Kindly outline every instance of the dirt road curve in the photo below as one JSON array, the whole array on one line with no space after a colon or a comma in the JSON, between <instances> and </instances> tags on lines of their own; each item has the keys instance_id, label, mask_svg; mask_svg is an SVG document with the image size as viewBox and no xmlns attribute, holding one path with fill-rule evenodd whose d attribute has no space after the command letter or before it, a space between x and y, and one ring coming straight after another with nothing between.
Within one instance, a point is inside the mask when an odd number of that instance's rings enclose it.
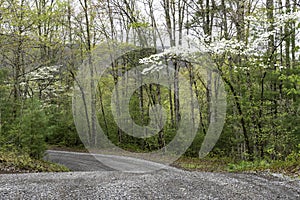
<instances>
[{"instance_id":1,"label":"dirt road curve","mask_svg":"<svg viewBox=\"0 0 300 200\"><path fill-rule=\"evenodd\" d=\"M81 171L65 173L16 174L12 174L0 175L0 199L273 199L300 199L300 180L296 180L268 175L217 173L189 172L168 168L156 171L144 173L139 173L112 171L112 169L96 161L84 154L51 152L49 156L62 162L65 158L69 156L65 163ZM156 165L142 161L139 162L135 160L139 164L123 164L129 168L136 166L143 168L142 163L147 164L152 168ZM121 158L112 158L116 163L120 163ZM81 161L80 163L74 165L72 160ZM87 172L83 172L85 167ZM57 158L60 154L60 159Z\"/></svg>"},{"instance_id":2,"label":"dirt road curve","mask_svg":"<svg viewBox=\"0 0 300 200\"><path fill-rule=\"evenodd\" d=\"M118 170L116 171L134 172L138 173L139 172L151 172L159 169L166 168L171 168L167 166L153 162L150 162L145 160L128 157L112 155L92 154L86 153L72 152L58 151L48 150L45 159L53 162L62 164L66 166L73 171L111 171Z\"/></svg>"}]
</instances>

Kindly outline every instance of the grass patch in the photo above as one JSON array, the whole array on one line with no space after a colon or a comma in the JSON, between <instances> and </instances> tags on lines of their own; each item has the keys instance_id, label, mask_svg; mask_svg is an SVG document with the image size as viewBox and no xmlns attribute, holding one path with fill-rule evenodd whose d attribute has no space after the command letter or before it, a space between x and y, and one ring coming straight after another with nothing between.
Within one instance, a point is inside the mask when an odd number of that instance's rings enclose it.
<instances>
[{"instance_id":1,"label":"grass patch","mask_svg":"<svg viewBox=\"0 0 300 200\"><path fill-rule=\"evenodd\" d=\"M42 160L38 160L31 158L28 154L19 152L17 151L11 151L1 150L0 153L0 173L19 173L40 172L66 172L70 170L64 166L56 164L46 161Z\"/></svg>"},{"instance_id":2,"label":"grass patch","mask_svg":"<svg viewBox=\"0 0 300 200\"><path fill-rule=\"evenodd\" d=\"M269 161L265 160L245 161L234 161L229 158L212 158L210 157L202 159L196 158L182 157L172 164L173 166L179 168L190 171L214 172L263 172L265 171L275 173L279 173L294 177L300 178L300 159L296 159L284 161Z\"/></svg>"},{"instance_id":3,"label":"grass patch","mask_svg":"<svg viewBox=\"0 0 300 200\"><path fill-rule=\"evenodd\" d=\"M300 160L290 161L271 161L261 160L257 160L252 162L246 161L242 161L238 163L229 163L227 167L227 171L232 172L241 172L256 171L254 172L262 171L266 171L274 173L280 173L291 176L296 177L300 177Z\"/></svg>"}]
</instances>

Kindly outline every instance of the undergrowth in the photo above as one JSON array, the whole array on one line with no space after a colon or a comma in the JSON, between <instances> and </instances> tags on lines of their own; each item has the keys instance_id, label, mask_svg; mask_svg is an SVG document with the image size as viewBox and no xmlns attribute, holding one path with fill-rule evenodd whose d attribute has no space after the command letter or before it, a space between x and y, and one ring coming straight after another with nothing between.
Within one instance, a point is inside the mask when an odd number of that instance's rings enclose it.
<instances>
[{"instance_id":1,"label":"undergrowth","mask_svg":"<svg viewBox=\"0 0 300 200\"><path fill-rule=\"evenodd\" d=\"M275 173L279 173L295 177L300 177L300 154L296 153L292 153L284 160L275 160L265 159L250 161L236 160L236 161L230 158L218 158L210 157L202 159L196 158L182 157L175 162L173 166L187 170L192 171L218 172L260 172L265 171Z\"/></svg>"},{"instance_id":2,"label":"undergrowth","mask_svg":"<svg viewBox=\"0 0 300 200\"><path fill-rule=\"evenodd\" d=\"M10 151L4 150L0 150L0 171L3 173L14 173L35 172L66 172L70 170L64 166L56 164L46 161L42 160L38 160L31 157L26 153L17 151L16 150Z\"/></svg>"}]
</instances>

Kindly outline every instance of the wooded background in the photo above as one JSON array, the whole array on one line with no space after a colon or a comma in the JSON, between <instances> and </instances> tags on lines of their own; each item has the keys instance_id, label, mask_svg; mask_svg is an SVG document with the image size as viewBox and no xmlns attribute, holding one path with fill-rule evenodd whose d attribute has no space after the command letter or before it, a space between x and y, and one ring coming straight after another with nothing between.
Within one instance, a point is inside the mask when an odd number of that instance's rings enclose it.
<instances>
[{"instance_id":1,"label":"wooded background","mask_svg":"<svg viewBox=\"0 0 300 200\"><path fill-rule=\"evenodd\" d=\"M138 125L147 125L149 121L149 107L157 103L161 104L167 111L167 123L158 134L150 138L140 139L127 135L116 124L112 115L110 103L113 89L126 71L140 65L140 59L154 55L158 62L168 60L175 68L175 75L182 74L187 78L196 95L200 105L200 127L193 143L185 155L197 157L212 117L212 112L209 104L215 84L209 72L206 79L201 76L202 64L188 62L177 50L183 51L192 47L209 54L213 63L225 83L227 94L227 111L226 122L220 139L210 155L214 157L229 157L248 160L259 159L284 160L300 154L300 108L299 15L300 2L296 0L197 0L75 0L0 0L0 128L0 148L24 151L36 158L42 157L47 144L77 147L83 146L74 126L72 111L72 97L78 68L81 64L99 44L111 41L137 46L144 50L125 55L118 61L112 63L110 68L95 87L97 92L92 99L96 106L92 111L91 126L86 129L92 140L95 124L99 123L111 141L123 148L136 151L152 151L163 147L170 142L176 133L181 117L178 81L174 81L174 91L156 84L143 85L135 92L130 101L130 112L133 119ZM164 52L171 47L169 52L155 56L158 53Z\"/></svg>"}]
</instances>

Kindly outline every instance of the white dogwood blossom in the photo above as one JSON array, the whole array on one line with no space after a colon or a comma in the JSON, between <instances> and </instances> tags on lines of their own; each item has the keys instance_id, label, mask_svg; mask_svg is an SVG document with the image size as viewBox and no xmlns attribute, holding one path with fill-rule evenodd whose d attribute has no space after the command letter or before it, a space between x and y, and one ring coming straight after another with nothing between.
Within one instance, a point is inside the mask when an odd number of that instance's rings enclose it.
<instances>
[{"instance_id":1,"label":"white dogwood blossom","mask_svg":"<svg viewBox=\"0 0 300 200\"><path fill-rule=\"evenodd\" d=\"M24 98L31 98L35 96L41 99L44 103L44 105L48 104L50 101L52 99L59 96L62 93L66 91L66 87L62 84L59 77L62 66L60 65L55 65L53 66L47 66L38 68L38 69L31 72L27 73L24 80L20 83L22 91L22 94Z\"/></svg>"}]
</instances>

